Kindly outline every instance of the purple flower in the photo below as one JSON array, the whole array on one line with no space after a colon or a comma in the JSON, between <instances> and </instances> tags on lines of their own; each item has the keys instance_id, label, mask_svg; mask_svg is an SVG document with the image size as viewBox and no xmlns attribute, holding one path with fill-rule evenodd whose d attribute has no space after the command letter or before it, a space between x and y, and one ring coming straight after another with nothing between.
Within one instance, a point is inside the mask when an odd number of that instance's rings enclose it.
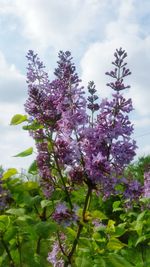
<instances>
[{"instance_id":1,"label":"purple flower","mask_svg":"<svg viewBox=\"0 0 150 267\"><path fill-rule=\"evenodd\" d=\"M82 185L85 177L84 178L85 174L83 169L84 168L80 166L76 166L72 168L71 168L69 172L69 175L71 180L73 184L77 184Z\"/></svg>"},{"instance_id":2,"label":"purple flower","mask_svg":"<svg viewBox=\"0 0 150 267\"><path fill-rule=\"evenodd\" d=\"M94 219L93 221L92 219L92 223L94 227L94 230L97 231L100 229L103 229L103 231L106 227L106 225L101 222L102 221L98 219Z\"/></svg>"},{"instance_id":3,"label":"purple flower","mask_svg":"<svg viewBox=\"0 0 150 267\"><path fill-rule=\"evenodd\" d=\"M59 224L64 224L62 225L67 226L77 221L77 217L75 213L76 208L75 210L74 208L71 212L69 209L66 205L65 203L59 203L56 207L56 208L52 216L53 220L54 220Z\"/></svg>"},{"instance_id":4,"label":"purple flower","mask_svg":"<svg viewBox=\"0 0 150 267\"><path fill-rule=\"evenodd\" d=\"M85 183L100 191L105 197L109 196L114 193L114 189L117 182L116 178L122 174L125 168L133 159L135 155L136 143L131 137L133 130L133 126L129 119L129 114L133 109L132 103L131 99L127 99L119 92L130 87L124 83L124 78L131 74L124 60L128 55L122 48L116 50L114 55L115 59L112 63L116 68L107 73L113 80L108 84L115 92L110 100L105 99L98 103L98 97L96 94L96 88L94 82L90 82L88 86L89 95L86 102L84 89L80 84L81 80L79 78L74 64L72 61L71 53L67 51L66 52L60 51L58 58L57 66L54 73L55 77L53 81L49 81L44 65L33 51L29 51L27 57L29 61L27 79L29 91L29 95L25 105L26 110L31 117L39 124L39 128L31 130L31 134L35 140L38 153L37 158L37 163L40 175L43 182L45 193L50 196L57 183L60 187L61 176L65 175L64 170L70 166L70 171L65 179L66 183L79 186ZM53 215L57 221L69 220L73 216L70 212L67 207L64 207L61 213L56 210ZM87 113L86 108L91 109L91 118ZM97 116L94 114L98 112ZM56 174L54 175L54 168Z\"/></svg>"},{"instance_id":5,"label":"purple flower","mask_svg":"<svg viewBox=\"0 0 150 267\"><path fill-rule=\"evenodd\" d=\"M119 181L122 182L124 189L123 195L125 199L129 200L131 205L130 206L132 205L132 201L135 200L137 201L141 195L142 191L142 187L140 183L136 180L129 180L125 178L123 178Z\"/></svg>"},{"instance_id":6,"label":"purple flower","mask_svg":"<svg viewBox=\"0 0 150 267\"><path fill-rule=\"evenodd\" d=\"M143 197L148 198L150 198L150 170L146 170L148 171L145 171L144 176L144 182L143 193Z\"/></svg>"},{"instance_id":7,"label":"purple flower","mask_svg":"<svg viewBox=\"0 0 150 267\"><path fill-rule=\"evenodd\" d=\"M113 71L107 72L105 74L115 79L115 82L111 82L106 85L109 86L116 91L117 91L123 90L131 87L128 85L124 85L123 81L124 77L125 77L131 74L130 70L125 67L127 64L128 63L124 63L124 60L127 56L127 54L124 49L123 51L121 47L119 50L117 48L116 51L114 54L115 58L115 61L112 62L113 65L115 65L115 69Z\"/></svg>"},{"instance_id":8,"label":"purple flower","mask_svg":"<svg viewBox=\"0 0 150 267\"><path fill-rule=\"evenodd\" d=\"M90 83L89 81L88 87L88 91L90 94L90 95L87 100L88 100L89 104L88 102L87 106L92 112L93 113L98 110L99 110L99 104L94 102L97 100L98 100L98 96L96 95L95 94L97 90L95 89L95 85L93 81L91 81Z\"/></svg>"},{"instance_id":9,"label":"purple flower","mask_svg":"<svg viewBox=\"0 0 150 267\"><path fill-rule=\"evenodd\" d=\"M64 262L62 258L60 256L61 251L59 245L58 241L55 241L53 245L52 251L48 253L48 257L47 258L48 262L50 262L51 263L53 267L62 267L64 266Z\"/></svg>"}]
</instances>

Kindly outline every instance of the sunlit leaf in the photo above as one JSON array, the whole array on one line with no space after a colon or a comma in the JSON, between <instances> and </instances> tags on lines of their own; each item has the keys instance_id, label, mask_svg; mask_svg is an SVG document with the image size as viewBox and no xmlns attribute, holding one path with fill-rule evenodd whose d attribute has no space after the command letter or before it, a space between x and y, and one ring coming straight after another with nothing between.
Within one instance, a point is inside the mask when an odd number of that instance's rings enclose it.
<instances>
[{"instance_id":1,"label":"sunlit leaf","mask_svg":"<svg viewBox=\"0 0 150 267\"><path fill-rule=\"evenodd\" d=\"M14 208L7 210L6 213L18 216L20 216L24 215L25 211L23 208Z\"/></svg>"},{"instance_id":2,"label":"sunlit leaf","mask_svg":"<svg viewBox=\"0 0 150 267\"><path fill-rule=\"evenodd\" d=\"M41 203L41 207L43 208L49 206L53 205L52 204L52 201L48 200L42 200Z\"/></svg>"},{"instance_id":3,"label":"sunlit leaf","mask_svg":"<svg viewBox=\"0 0 150 267\"><path fill-rule=\"evenodd\" d=\"M123 243L118 239L113 237L111 238L110 238L109 242L107 244L107 248L110 250L119 250L123 248L123 247L127 245Z\"/></svg>"},{"instance_id":4,"label":"sunlit leaf","mask_svg":"<svg viewBox=\"0 0 150 267\"><path fill-rule=\"evenodd\" d=\"M115 228L114 224L115 226L115 221L111 220L109 220L108 223L106 231L109 233L114 232L115 232Z\"/></svg>"},{"instance_id":5,"label":"sunlit leaf","mask_svg":"<svg viewBox=\"0 0 150 267\"><path fill-rule=\"evenodd\" d=\"M25 121L27 121L27 116L25 115L17 114L13 116L11 120L10 125L17 125Z\"/></svg>"},{"instance_id":6,"label":"sunlit leaf","mask_svg":"<svg viewBox=\"0 0 150 267\"><path fill-rule=\"evenodd\" d=\"M38 183L33 181L27 181L29 182L25 182L23 185L25 190L29 190L28 191L36 189L39 187Z\"/></svg>"},{"instance_id":7,"label":"sunlit leaf","mask_svg":"<svg viewBox=\"0 0 150 267\"><path fill-rule=\"evenodd\" d=\"M31 155L33 152L33 148L31 147L18 154L13 157L25 157Z\"/></svg>"},{"instance_id":8,"label":"sunlit leaf","mask_svg":"<svg viewBox=\"0 0 150 267\"><path fill-rule=\"evenodd\" d=\"M121 201L115 201L113 204L113 212L122 210L121 206L120 208Z\"/></svg>"},{"instance_id":9,"label":"sunlit leaf","mask_svg":"<svg viewBox=\"0 0 150 267\"><path fill-rule=\"evenodd\" d=\"M34 175L37 174L37 164L36 160L34 161L33 162L30 166L28 170L28 174L29 173Z\"/></svg>"},{"instance_id":10,"label":"sunlit leaf","mask_svg":"<svg viewBox=\"0 0 150 267\"><path fill-rule=\"evenodd\" d=\"M108 218L107 217L107 216L102 212L98 210L94 210L91 214L92 216L92 218L97 219L103 220Z\"/></svg>"},{"instance_id":11,"label":"sunlit leaf","mask_svg":"<svg viewBox=\"0 0 150 267\"><path fill-rule=\"evenodd\" d=\"M8 169L3 175L3 178L1 179L5 180L18 173L17 169L13 168Z\"/></svg>"}]
</instances>

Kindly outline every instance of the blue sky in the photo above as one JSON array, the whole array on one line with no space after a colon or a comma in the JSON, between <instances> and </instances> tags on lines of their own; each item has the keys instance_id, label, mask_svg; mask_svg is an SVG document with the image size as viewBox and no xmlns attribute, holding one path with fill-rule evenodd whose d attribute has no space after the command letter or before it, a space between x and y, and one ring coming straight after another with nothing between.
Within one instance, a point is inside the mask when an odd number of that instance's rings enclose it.
<instances>
[{"instance_id":1,"label":"blue sky","mask_svg":"<svg viewBox=\"0 0 150 267\"><path fill-rule=\"evenodd\" d=\"M25 168L29 166L36 154L25 159L11 157L19 152L33 145L33 141L26 131L21 130L21 126L13 127L9 125L11 117L17 113L24 114L24 104L27 97L26 72L26 66L27 64L25 56L28 50L31 49L37 52L46 65L51 77L57 60L57 55L59 50L69 50L71 51L79 73L86 88L86 86L89 80L94 80L100 97L107 97L111 94L109 90L105 85L108 78L103 74L108 70L110 70L115 48L122 47L127 50L128 56L128 64L133 74L127 79L132 88L125 93L126 97L132 97L133 103L135 109L130 118L134 124L135 131L134 136L139 147L137 151L137 157L144 155L150 154L150 145L149 141L150 137L150 0L56 0L0 0L0 149L1 153L0 162L5 168L10 167Z\"/></svg>"}]
</instances>

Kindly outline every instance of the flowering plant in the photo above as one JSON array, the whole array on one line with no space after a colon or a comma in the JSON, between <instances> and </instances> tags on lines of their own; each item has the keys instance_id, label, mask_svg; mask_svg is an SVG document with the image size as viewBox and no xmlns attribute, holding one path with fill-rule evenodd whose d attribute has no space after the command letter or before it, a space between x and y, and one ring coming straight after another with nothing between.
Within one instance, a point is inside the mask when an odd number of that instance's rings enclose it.
<instances>
[{"instance_id":1,"label":"flowering plant","mask_svg":"<svg viewBox=\"0 0 150 267\"><path fill-rule=\"evenodd\" d=\"M28 98L25 104L25 109L28 116L18 114L13 117L11 123L13 125L26 122L22 129L27 130L35 141L37 152L36 161L29 167L29 174L38 175L38 181L21 181L16 178L12 180L11 176L18 175L12 168L2 175L7 188L11 193L12 202L19 212L15 208L7 210L13 230L17 221L17 229L18 241L13 241L18 248L18 258L13 257L10 251L11 244L7 245L5 234L8 230L4 228L2 232L3 246L7 253L7 261L13 266L52 266L56 267L67 266L113 266L133 266L134 262L127 255L135 253L134 247L141 245L141 236L146 232L144 240L148 245L149 236L147 226L150 219L148 210L141 215L147 220L147 225L142 223L140 218L141 206L139 197L142 193L142 186L137 180L131 179L125 175L125 170L135 156L136 142L132 140L133 126L129 119L129 114L133 109L131 99L125 99L122 92L130 87L124 83L125 77L131 74L124 61L127 56L126 52L121 48L115 51L113 64L114 70L105 73L114 80L106 84L112 88L112 98L99 100L94 82L89 82L87 94L82 86L70 53L59 51L57 66L54 72L55 77L53 81L49 80L45 67L36 54L30 50L27 55L28 63L27 79L28 87ZM33 256L31 262L22 255L22 249L27 248L26 237L32 248L30 252ZM23 156L31 155L34 149L30 148L16 156ZM130 230L134 232L134 239L129 236ZM25 200L20 199L22 193ZM137 226L136 220L141 221ZM1 260L2 264L7 262ZM131 213L136 208L136 212ZM3 219L8 220L8 217Z\"/></svg>"}]
</instances>

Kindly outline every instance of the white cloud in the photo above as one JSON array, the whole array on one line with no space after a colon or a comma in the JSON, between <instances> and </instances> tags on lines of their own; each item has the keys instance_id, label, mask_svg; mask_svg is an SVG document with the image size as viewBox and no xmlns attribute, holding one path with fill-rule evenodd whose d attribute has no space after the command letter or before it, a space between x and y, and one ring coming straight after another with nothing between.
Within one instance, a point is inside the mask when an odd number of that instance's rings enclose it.
<instances>
[{"instance_id":1,"label":"white cloud","mask_svg":"<svg viewBox=\"0 0 150 267\"><path fill-rule=\"evenodd\" d=\"M15 126L10 126L10 123L12 116L18 113L20 114L24 114L23 109L24 108L20 105L5 103L6 104L2 103L0 105L0 140L1 140L0 145L1 156L0 161L0 165L2 165L6 168L11 167L24 168L29 166L33 160L33 156L31 156L25 159L23 158L14 158L13 156L22 151L33 145L34 143L32 139L29 135L27 131L22 130L22 129L21 125Z\"/></svg>"},{"instance_id":2,"label":"white cloud","mask_svg":"<svg viewBox=\"0 0 150 267\"><path fill-rule=\"evenodd\" d=\"M107 24L106 29L106 37L103 41L98 41L90 46L84 55L81 61L82 71L82 79L86 82L90 79L95 81L99 89L102 96L108 95L109 92L105 85L107 80L108 82L108 77L104 77L104 73L112 68L109 63L113 60L113 51L115 51L115 48L123 47L127 51L129 56L127 60L129 62L129 66L133 73L131 77L127 78L132 87L128 93L127 92L128 96L132 98L134 106L136 110L139 114L148 116L150 113L149 102L150 104L150 77L149 73L150 65L150 37L149 35L144 38L140 37L141 28L137 21L136 23L135 11L136 7L135 2L130 0L125 2L121 0L121 3L117 19ZM129 17L133 17L132 21Z\"/></svg>"},{"instance_id":3,"label":"white cloud","mask_svg":"<svg viewBox=\"0 0 150 267\"><path fill-rule=\"evenodd\" d=\"M110 90L106 85L109 76L105 76L105 72L111 69L111 63L114 50L121 46L128 51L128 64L133 74L128 79L128 83L132 85L131 89L127 92L127 96L132 97L134 106L137 113L136 124L136 129L144 127L148 129L150 110L149 106L150 100L150 77L149 73L150 67L150 35L149 24L150 2L147 0L125 0L64 0L52 1L46 0L0 0L0 21L2 32L6 34L6 47L4 53L0 52L0 91L1 95L0 100L0 136L2 141L0 145L3 157L1 158L3 164L19 166L27 165L30 160L11 158L11 156L30 146L32 139L28 137L28 133L22 131L19 126L14 128L9 126L10 119L14 113L23 113L23 99L27 93L25 79L20 70L16 65L16 61L9 63L3 55L14 54L16 58L12 44L7 42L7 35L19 33L17 37L13 36L17 52L23 53L23 57L28 48L38 51L43 59L46 54L46 61L48 61L47 51L50 50L50 68L51 68L57 51L61 49L68 49L72 51L75 59L80 60L83 81L86 85L89 80L95 80L99 94L103 97L110 95ZM150 148L141 142L139 151L150 151ZM7 21L7 29L7 33L4 26Z\"/></svg>"},{"instance_id":4,"label":"white cloud","mask_svg":"<svg viewBox=\"0 0 150 267\"><path fill-rule=\"evenodd\" d=\"M3 12L7 13L7 12L19 18L22 26L22 33L24 37L30 41L33 46L38 48L38 50L42 50L48 47L54 48L57 51L61 49L70 49L77 48L80 50L92 37L97 35L98 31L103 31L103 23L105 19L103 15L105 9L105 13L110 5L110 1L106 0L98 1L100 0L83 0L85 1L77 0L54 1L44 0L25 0L23 1L17 0L12 1L6 1L5 5L3 2ZM108 19L110 18L105 14Z\"/></svg>"},{"instance_id":5,"label":"white cloud","mask_svg":"<svg viewBox=\"0 0 150 267\"><path fill-rule=\"evenodd\" d=\"M8 64L2 52L0 50L0 97L0 101L12 102L16 102L25 97L25 76L21 74L19 70L18 71L14 64Z\"/></svg>"},{"instance_id":6,"label":"white cloud","mask_svg":"<svg viewBox=\"0 0 150 267\"><path fill-rule=\"evenodd\" d=\"M0 165L1 165L5 168L15 167L20 169L23 168L29 167L33 160L35 159L36 155L31 156L24 158L12 157L15 155L34 145L32 138L28 136L28 133L18 128L19 129L15 129L9 128L8 130L8 127L4 129L1 126L0 128L2 131L1 130L0 136L1 140L3 140L0 145L1 154Z\"/></svg>"}]
</instances>

